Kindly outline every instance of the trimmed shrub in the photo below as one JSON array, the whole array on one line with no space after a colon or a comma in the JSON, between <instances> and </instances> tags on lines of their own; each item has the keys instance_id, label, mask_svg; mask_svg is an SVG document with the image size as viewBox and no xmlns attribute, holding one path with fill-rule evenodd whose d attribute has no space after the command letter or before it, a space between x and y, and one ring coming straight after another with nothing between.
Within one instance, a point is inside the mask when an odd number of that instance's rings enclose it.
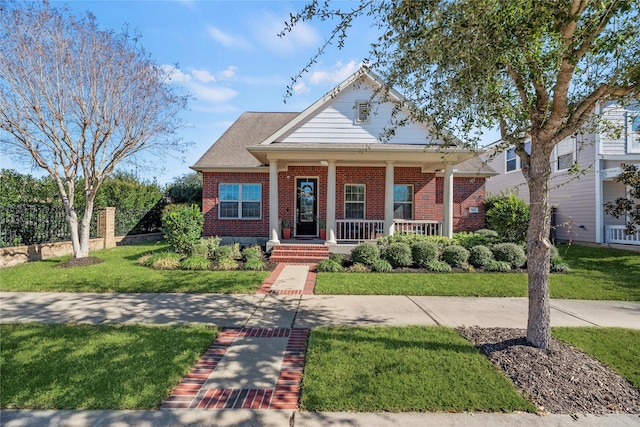
<instances>
[{"instance_id":1,"label":"trimmed shrub","mask_svg":"<svg viewBox=\"0 0 640 427\"><path fill-rule=\"evenodd\" d=\"M369 243L361 243L351 250L351 258L353 262L361 263L368 266L373 266L373 263L379 259L380 259L380 253L379 249L376 245Z\"/></svg>"},{"instance_id":2,"label":"trimmed shrub","mask_svg":"<svg viewBox=\"0 0 640 427\"><path fill-rule=\"evenodd\" d=\"M471 265L477 268L485 268L490 262L494 260L493 254L489 248L482 245L471 247L470 251L469 260L468 260Z\"/></svg>"},{"instance_id":3,"label":"trimmed shrub","mask_svg":"<svg viewBox=\"0 0 640 427\"><path fill-rule=\"evenodd\" d=\"M374 272L378 272L383 273L391 272L393 269L391 265L387 260L382 259L378 259L374 261L373 265L371 265L371 267Z\"/></svg>"},{"instance_id":4,"label":"trimmed shrub","mask_svg":"<svg viewBox=\"0 0 640 427\"><path fill-rule=\"evenodd\" d=\"M550 271L554 273L566 273L570 271L569 265L559 256L556 256L551 263Z\"/></svg>"},{"instance_id":5,"label":"trimmed shrub","mask_svg":"<svg viewBox=\"0 0 640 427\"><path fill-rule=\"evenodd\" d=\"M193 256L186 258L180 262L180 268L184 270L208 270L211 265L211 261L207 257L203 256Z\"/></svg>"},{"instance_id":6,"label":"trimmed shrub","mask_svg":"<svg viewBox=\"0 0 640 427\"><path fill-rule=\"evenodd\" d=\"M242 252L242 259L246 262L252 260L262 260L263 258L263 253L261 247L257 245L254 246L248 247L246 247Z\"/></svg>"},{"instance_id":7,"label":"trimmed shrub","mask_svg":"<svg viewBox=\"0 0 640 427\"><path fill-rule=\"evenodd\" d=\"M435 243L441 251L446 247L449 246L457 244L455 243L457 242L453 239L445 236L427 236L426 240Z\"/></svg>"},{"instance_id":8,"label":"trimmed shrub","mask_svg":"<svg viewBox=\"0 0 640 427\"><path fill-rule=\"evenodd\" d=\"M460 267L464 266L467 262L469 257L469 251L463 247L458 245L451 245L443 248L442 255L442 260L448 264L453 267Z\"/></svg>"},{"instance_id":9,"label":"trimmed shrub","mask_svg":"<svg viewBox=\"0 0 640 427\"><path fill-rule=\"evenodd\" d=\"M368 272L370 271L368 267L366 265L359 263L355 263L349 267L348 270L350 272L362 272L360 273Z\"/></svg>"},{"instance_id":10,"label":"trimmed shrub","mask_svg":"<svg viewBox=\"0 0 640 427\"><path fill-rule=\"evenodd\" d=\"M341 265L343 265L344 261L344 255L339 253L330 253L329 258L330 259L336 262Z\"/></svg>"},{"instance_id":11,"label":"trimmed shrub","mask_svg":"<svg viewBox=\"0 0 640 427\"><path fill-rule=\"evenodd\" d=\"M200 209L197 205L169 205L164 209L162 217L162 229L165 239L179 254L189 254L193 246L198 243L202 233L203 227L204 217Z\"/></svg>"},{"instance_id":12,"label":"trimmed shrub","mask_svg":"<svg viewBox=\"0 0 640 427\"><path fill-rule=\"evenodd\" d=\"M248 259L247 259L243 267L244 270L257 271L262 271L266 269L266 265L265 263L262 259L258 258L250 258Z\"/></svg>"},{"instance_id":13,"label":"trimmed shrub","mask_svg":"<svg viewBox=\"0 0 640 427\"><path fill-rule=\"evenodd\" d=\"M500 240L507 242L521 242L525 240L528 228L530 210L528 205L513 194L508 195L495 198L490 198L485 202L486 220L489 227L499 233Z\"/></svg>"},{"instance_id":14,"label":"trimmed shrub","mask_svg":"<svg viewBox=\"0 0 640 427\"><path fill-rule=\"evenodd\" d=\"M390 244L384 248L382 252L381 257L389 262L393 268L406 267L412 265L413 261L410 245L400 242L396 242Z\"/></svg>"},{"instance_id":15,"label":"trimmed shrub","mask_svg":"<svg viewBox=\"0 0 640 427\"><path fill-rule=\"evenodd\" d=\"M225 258L216 262L215 267L216 270L221 270L225 271L232 270L236 270L238 267L238 262L235 260L231 258Z\"/></svg>"},{"instance_id":16,"label":"trimmed shrub","mask_svg":"<svg viewBox=\"0 0 640 427\"><path fill-rule=\"evenodd\" d=\"M476 233L466 232L459 232L461 233L456 233L452 236L458 243L460 245L468 249L469 249L475 246L482 245L486 246L491 244L493 241L492 239L481 235Z\"/></svg>"},{"instance_id":17,"label":"trimmed shrub","mask_svg":"<svg viewBox=\"0 0 640 427\"><path fill-rule=\"evenodd\" d=\"M517 268L524 266L526 262L526 256L525 252L522 247L514 243L501 243L493 245L492 250L495 260L508 262L512 267Z\"/></svg>"},{"instance_id":18,"label":"trimmed shrub","mask_svg":"<svg viewBox=\"0 0 640 427\"><path fill-rule=\"evenodd\" d=\"M432 272L439 273L450 273L452 270L450 265L443 261L435 260L433 261L432 261L427 265L427 269Z\"/></svg>"},{"instance_id":19,"label":"trimmed shrub","mask_svg":"<svg viewBox=\"0 0 640 427\"><path fill-rule=\"evenodd\" d=\"M147 261L147 265L155 269L160 269L173 270L178 268L180 264L181 256L174 252L163 252L152 255Z\"/></svg>"},{"instance_id":20,"label":"trimmed shrub","mask_svg":"<svg viewBox=\"0 0 640 427\"><path fill-rule=\"evenodd\" d=\"M415 242L411 248L413 260L416 265L423 268L427 268L428 264L433 261L437 261L439 254L439 250L437 244L433 242L427 241L419 241Z\"/></svg>"},{"instance_id":21,"label":"trimmed shrub","mask_svg":"<svg viewBox=\"0 0 640 427\"><path fill-rule=\"evenodd\" d=\"M491 241L496 241L499 237L498 233L494 230L486 229L480 229L476 231L476 234L491 239Z\"/></svg>"},{"instance_id":22,"label":"trimmed shrub","mask_svg":"<svg viewBox=\"0 0 640 427\"><path fill-rule=\"evenodd\" d=\"M339 272L343 270L342 265L335 261L331 259L327 259L320 261L317 265L317 271L320 272Z\"/></svg>"},{"instance_id":23,"label":"trimmed shrub","mask_svg":"<svg viewBox=\"0 0 640 427\"><path fill-rule=\"evenodd\" d=\"M405 243L411 245L417 242L422 241L428 241L429 236L422 235L414 233L400 232L382 237L377 240L378 246L384 247L392 243Z\"/></svg>"},{"instance_id":24,"label":"trimmed shrub","mask_svg":"<svg viewBox=\"0 0 640 427\"><path fill-rule=\"evenodd\" d=\"M494 260L489 262L485 268L486 271L491 272L507 272L511 271L511 265L509 262L503 261L498 261Z\"/></svg>"},{"instance_id":25,"label":"trimmed shrub","mask_svg":"<svg viewBox=\"0 0 640 427\"><path fill-rule=\"evenodd\" d=\"M215 250L214 255L214 259L215 261L219 261L227 259L233 259L232 256L232 248L229 246L220 246Z\"/></svg>"}]
</instances>

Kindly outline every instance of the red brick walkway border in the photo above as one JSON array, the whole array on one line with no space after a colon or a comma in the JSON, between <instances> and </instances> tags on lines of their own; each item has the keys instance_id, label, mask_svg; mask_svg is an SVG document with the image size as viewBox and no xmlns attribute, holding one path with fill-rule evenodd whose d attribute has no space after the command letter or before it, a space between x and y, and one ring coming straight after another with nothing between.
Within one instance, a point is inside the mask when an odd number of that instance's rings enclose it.
<instances>
[{"instance_id":1,"label":"red brick walkway border","mask_svg":"<svg viewBox=\"0 0 640 427\"><path fill-rule=\"evenodd\" d=\"M315 287L317 273L315 270L318 264L294 263L279 263L274 269L267 279L263 283L256 293L259 294L293 295L313 295ZM303 290L270 290L283 270L286 265L302 265L309 266L309 270L304 285Z\"/></svg>"},{"instance_id":2,"label":"red brick walkway border","mask_svg":"<svg viewBox=\"0 0 640 427\"><path fill-rule=\"evenodd\" d=\"M214 342L182 381L173 390L161 407L165 409L184 409L188 408L211 409L231 408L240 409L297 409L304 364L309 328L243 328L241 329L226 329L222 331ZM263 389L202 389L207 380L216 368L221 359L237 337L249 337L272 338L289 337L279 375L275 388Z\"/></svg>"}]
</instances>

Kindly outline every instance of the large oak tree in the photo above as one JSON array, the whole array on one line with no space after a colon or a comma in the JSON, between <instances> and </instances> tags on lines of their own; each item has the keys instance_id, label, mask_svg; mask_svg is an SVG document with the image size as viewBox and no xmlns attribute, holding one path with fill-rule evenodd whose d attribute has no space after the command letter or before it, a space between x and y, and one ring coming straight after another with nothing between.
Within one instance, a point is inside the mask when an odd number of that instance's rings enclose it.
<instances>
[{"instance_id":1,"label":"large oak tree","mask_svg":"<svg viewBox=\"0 0 640 427\"><path fill-rule=\"evenodd\" d=\"M613 99L623 102L638 98L640 75L639 0L426 0L422 1L362 0L354 4L333 6L330 1L309 3L287 22L283 35L301 21L316 19L335 22L334 30L303 72L335 41L339 48L346 42L353 20L366 15L373 21L380 34L371 47L369 67L381 75L390 87L398 87L410 101L407 105L417 118L428 120L439 130L448 128L469 141L473 141L473 129L499 127L504 147L514 146L523 163L522 172L528 184L531 204L530 224L527 237L529 310L527 340L534 345L545 349L550 343L549 271L550 229L549 179L551 172L550 155L559 142L584 128L598 125L594 111L597 103ZM531 140L530 152L525 151L525 142ZM290 92L302 73L294 79Z\"/></svg>"},{"instance_id":2,"label":"large oak tree","mask_svg":"<svg viewBox=\"0 0 640 427\"><path fill-rule=\"evenodd\" d=\"M88 257L90 223L97 190L120 162L145 150L153 150L156 155L179 147L175 131L183 125L178 114L186 105L188 97L177 92L170 84L168 72L154 62L140 44L138 37L125 29L119 32L100 29L93 15L74 16L68 9L52 7L48 2L6 2L0 5L0 140L6 152L23 153L53 177L61 195L70 227L74 258ZM81 215L76 212L76 194L83 191L85 203ZM82 186L75 187L78 177Z\"/></svg>"}]
</instances>

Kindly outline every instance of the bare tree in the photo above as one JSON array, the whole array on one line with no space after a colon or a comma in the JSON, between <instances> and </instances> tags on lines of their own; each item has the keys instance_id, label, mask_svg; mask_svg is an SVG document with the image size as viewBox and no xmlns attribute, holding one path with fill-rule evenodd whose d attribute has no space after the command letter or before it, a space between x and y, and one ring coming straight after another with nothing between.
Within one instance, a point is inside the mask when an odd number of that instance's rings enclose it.
<instances>
[{"instance_id":1,"label":"bare tree","mask_svg":"<svg viewBox=\"0 0 640 427\"><path fill-rule=\"evenodd\" d=\"M67 8L56 8L44 3L25 2L0 5L0 142L7 148L25 154L53 177L61 194L71 231L74 258L88 257L89 251L89 231L95 196L100 185L113 171L118 163L144 150L152 149L156 153L178 148L179 142L174 133L183 125L177 114L187 105L188 97L171 88L167 71L155 64L139 42L139 38L125 29L119 33L100 29L93 15L74 16ZM84 191L86 204L80 218L74 207L76 193ZM75 188L76 177L83 183L82 188Z\"/></svg>"}]
</instances>

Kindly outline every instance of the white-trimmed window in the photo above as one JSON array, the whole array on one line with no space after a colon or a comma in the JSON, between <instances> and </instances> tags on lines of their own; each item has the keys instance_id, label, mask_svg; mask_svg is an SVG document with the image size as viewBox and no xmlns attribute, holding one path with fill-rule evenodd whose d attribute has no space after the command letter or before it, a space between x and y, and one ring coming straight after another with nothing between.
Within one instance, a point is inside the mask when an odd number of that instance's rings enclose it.
<instances>
[{"instance_id":1,"label":"white-trimmed window","mask_svg":"<svg viewBox=\"0 0 640 427\"><path fill-rule=\"evenodd\" d=\"M361 124L365 123L369 123L370 119L370 103L366 101L357 101L355 108L355 123Z\"/></svg>"},{"instance_id":2,"label":"white-trimmed window","mask_svg":"<svg viewBox=\"0 0 640 427\"><path fill-rule=\"evenodd\" d=\"M261 201L262 191L261 184L256 184L248 183L244 184L232 183L219 183L219 219L261 219Z\"/></svg>"},{"instance_id":3,"label":"white-trimmed window","mask_svg":"<svg viewBox=\"0 0 640 427\"><path fill-rule=\"evenodd\" d=\"M640 111L635 111L626 113L627 119L627 153L640 153Z\"/></svg>"},{"instance_id":4,"label":"white-trimmed window","mask_svg":"<svg viewBox=\"0 0 640 427\"><path fill-rule=\"evenodd\" d=\"M575 147L575 138L569 138L564 140L557 144L555 148L556 152L556 171L560 171L570 169L574 165L575 161L575 156L576 152Z\"/></svg>"},{"instance_id":5,"label":"white-trimmed window","mask_svg":"<svg viewBox=\"0 0 640 427\"><path fill-rule=\"evenodd\" d=\"M345 184L345 219L365 219L365 184Z\"/></svg>"},{"instance_id":6,"label":"white-trimmed window","mask_svg":"<svg viewBox=\"0 0 640 427\"><path fill-rule=\"evenodd\" d=\"M409 220L413 219L413 185L394 185L394 219L400 219Z\"/></svg>"},{"instance_id":7,"label":"white-trimmed window","mask_svg":"<svg viewBox=\"0 0 640 427\"><path fill-rule=\"evenodd\" d=\"M505 170L508 174L508 172L516 171L522 169L523 163L522 161L516 153L515 148L516 147L512 147L505 152ZM525 151L530 154L531 150L531 142L527 141L524 145Z\"/></svg>"}]
</instances>

